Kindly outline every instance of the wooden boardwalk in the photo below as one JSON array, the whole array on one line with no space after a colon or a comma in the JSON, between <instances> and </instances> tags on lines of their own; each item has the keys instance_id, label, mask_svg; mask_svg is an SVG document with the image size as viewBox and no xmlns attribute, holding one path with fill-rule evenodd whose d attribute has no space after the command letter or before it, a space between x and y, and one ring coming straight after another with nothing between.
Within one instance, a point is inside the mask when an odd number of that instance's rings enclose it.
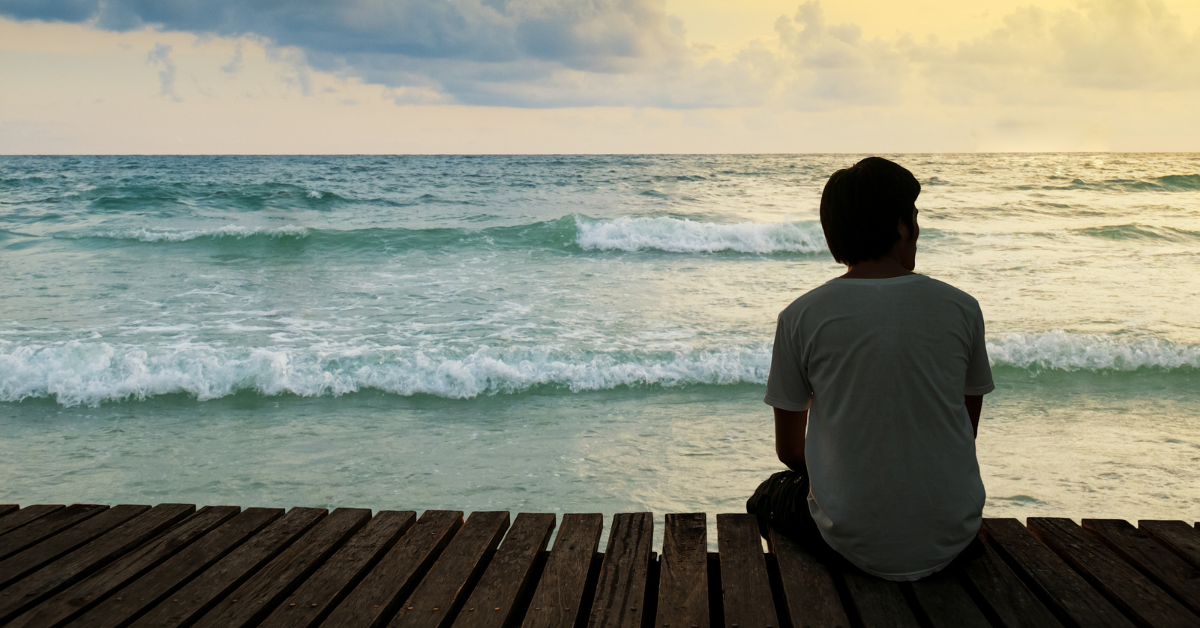
<instances>
[{"instance_id":1,"label":"wooden boardwalk","mask_svg":"<svg viewBox=\"0 0 1200 628\"><path fill-rule=\"evenodd\" d=\"M196 507L182 504L100 506L78 505L0 506L0 625L18 627L283 626L388 626L406 628L793 628L830 626L958 628L1200 626L1200 533L1193 524L1177 521L1084 520L1082 527L1065 518L986 519L978 544L944 572L917 583L884 582L851 569L829 568L785 538L775 538L765 553L753 517L742 514L716 515L718 552L709 552L706 514L667 514L661 554L652 546L654 523L650 512L613 515L607 546L598 552L605 518L597 514L541 514L494 512L427 511L423 513L356 509Z\"/></svg>"}]
</instances>

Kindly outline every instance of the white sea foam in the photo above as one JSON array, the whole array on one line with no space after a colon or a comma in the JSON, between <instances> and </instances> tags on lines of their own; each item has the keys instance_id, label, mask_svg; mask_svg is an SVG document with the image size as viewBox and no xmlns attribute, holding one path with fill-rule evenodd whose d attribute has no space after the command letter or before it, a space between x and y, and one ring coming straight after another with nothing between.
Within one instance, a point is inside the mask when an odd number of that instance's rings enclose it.
<instances>
[{"instance_id":1,"label":"white sea foam","mask_svg":"<svg viewBox=\"0 0 1200 628\"><path fill-rule=\"evenodd\" d=\"M1130 371L1142 368L1176 369L1181 368L1200 368L1200 346L1174 342L1153 338L1128 338L1090 334L1079 334L1056 330L1039 333L1010 333L997 336L988 342L988 352L991 363L1027 369L1113 371Z\"/></svg>"},{"instance_id":2,"label":"white sea foam","mask_svg":"<svg viewBox=\"0 0 1200 628\"><path fill-rule=\"evenodd\" d=\"M151 347L76 340L38 345L0 342L0 403L33 398L53 398L65 406L94 405L107 401L183 393L206 401L248 390L265 395L290 394L305 396L339 395L370 388L402 395L428 394L446 398L469 398L487 394L518 393L542 385L562 387L576 392L634 386L726 385L744 383L764 384L770 366L771 344L733 346L716 349L602 354L560 351L546 347L498 348L481 347L469 353L371 345L276 346L269 348L237 348L185 342ZM1142 368L1200 368L1200 347L1156 339L1130 339L1053 331L1040 333L1000 335L987 343L992 364L1027 369L1074 371L1130 371Z\"/></svg>"},{"instance_id":3,"label":"white sea foam","mask_svg":"<svg viewBox=\"0 0 1200 628\"><path fill-rule=\"evenodd\" d=\"M369 346L284 347L235 349L193 343L151 349L98 342L71 341L49 345L0 348L0 401L18 401L29 398L55 398L62 406L93 405L108 401L184 392L205 401L247 390L269 395L288 393L303 396L338 395L371 388L402 395L427 394L448 398L471 398L482 394L515 393L545 384L577 391L610 389L618 386L765 383L770 361L770 345L688 352L634 355L565 355L540 347L501 350L484 347L460 356L408 348Z\"/></svg>"},{"instance_id":4,"label":"white sea foam","mask_svg":"<svg viewBox=\"0 0 1200 628\"><path fill-rule=\"evenodd\" d=\"M720 224L665 217L653 218L636 218L622 217L613 220L595 221L577 220L578 234L575 242L584 250L614 250L635 251L646 249L688 253L727 251L762 254L782 252L817 253L828 250L819 223L809 222L755 223Z\"/></svg>"},{"instance_id":5,"label":"white sea foam","mask_svg":"<svg viewBox=\"0 0 1200 628\"><path fill-rule=\"evenodd\" d=\"M237 225L226 225L221 227L206 229L176 230L155 230L142 228L120 231L113 231L97 234L92 237L135 240L146 242L179 242L205 238L221 238L225 237L244 238L259 235L275 238L290 237L307 237L308 231L305 227L292 225L272 228L252 227Z\"/></svg>"}]
</instances>

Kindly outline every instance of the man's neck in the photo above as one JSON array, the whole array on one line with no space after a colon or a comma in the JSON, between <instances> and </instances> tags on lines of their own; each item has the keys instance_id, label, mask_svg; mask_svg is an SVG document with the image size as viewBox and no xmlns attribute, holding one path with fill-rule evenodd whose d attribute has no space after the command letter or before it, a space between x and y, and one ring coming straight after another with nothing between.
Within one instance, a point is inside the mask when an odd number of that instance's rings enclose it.
<instances>
[{"instance_id":1,"label":"man's neck","mask_svg":"<svg viewBox=\"0 0 1200 628\"><path fill-rule=\"evenodd\" d=\"M906 268L891 256L886 256L873 260L864 260L848 267L848 271L840 278L863 279L876 279L891 278L914 274L911 270Z\"/></svg>"}]
</instances>

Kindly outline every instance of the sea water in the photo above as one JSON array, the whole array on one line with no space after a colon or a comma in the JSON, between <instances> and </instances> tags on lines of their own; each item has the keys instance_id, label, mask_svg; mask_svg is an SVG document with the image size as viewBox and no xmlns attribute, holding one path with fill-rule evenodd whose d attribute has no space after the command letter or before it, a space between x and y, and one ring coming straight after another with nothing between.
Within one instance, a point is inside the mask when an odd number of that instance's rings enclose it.
<instances>
[{"instance_id":1,"label":"sea water","mask_svg":"<svg viewBox=\"0 0 1200 628\"><path fill-rule=\"evenodd\" d=\"M776 469L771 409L762 403L777 312L802 293L845 271L827 253L818 219L819 194L830 173L859 159L850 155L674 156L1 157L0 183L0 503L159 503L578 512L738 512L757 483ZM891 155L921 180L918 270L972 293L983 306L996 390L985 399L977 443L990 515L1200 519L1200 155L1192 154Z\"/></svg>"}]
</instances>

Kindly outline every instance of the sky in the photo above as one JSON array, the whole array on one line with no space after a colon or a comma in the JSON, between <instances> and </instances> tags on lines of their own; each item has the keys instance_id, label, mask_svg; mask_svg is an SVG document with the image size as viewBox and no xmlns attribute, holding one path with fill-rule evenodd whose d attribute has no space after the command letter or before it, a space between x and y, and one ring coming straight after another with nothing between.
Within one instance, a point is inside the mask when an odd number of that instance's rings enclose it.
<instances>
[{"instance_id":1,"label":"sky","mask_svg":"<svg viewBox=\"0 0 1200 628\"><path fill-rule=\"evenodd\" d=\"M1200 151L1200 3L1195 0L906 0L312 0L0 0L0 154L714 153L1096 151Z\"/></svg>"}]
</instances>

